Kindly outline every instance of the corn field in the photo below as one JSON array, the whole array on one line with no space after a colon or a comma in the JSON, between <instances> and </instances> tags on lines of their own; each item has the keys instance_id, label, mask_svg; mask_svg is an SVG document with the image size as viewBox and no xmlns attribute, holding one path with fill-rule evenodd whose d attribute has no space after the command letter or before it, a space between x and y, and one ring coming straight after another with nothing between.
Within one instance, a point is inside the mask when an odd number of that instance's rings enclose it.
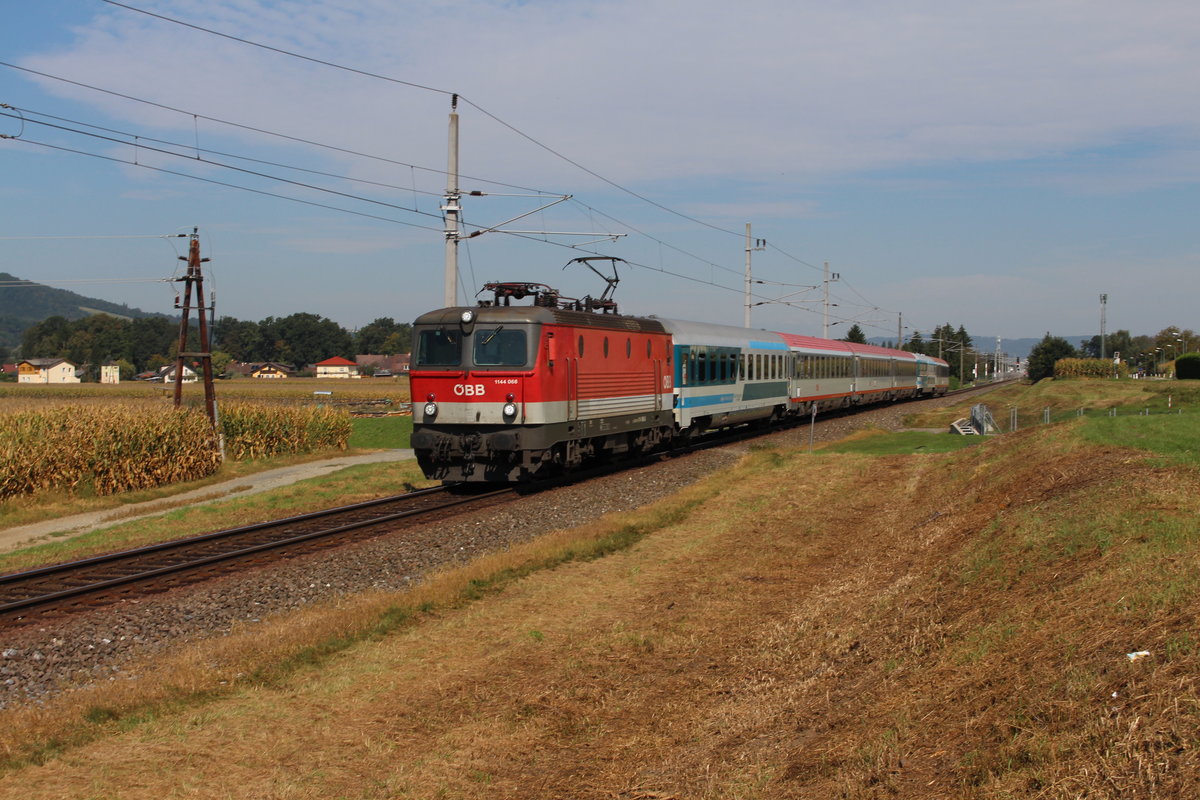
<instances>
[{"instance_id":1,"label":"corn field","mask_svg":"<svg viewBox=\"0 0 1200 800\"><path fill-rule=\"evenodd\" d=\"M345 450L351 431L351 420L345 412L323 407L272 406L246 403L235 403L223 406L221 410L221 426L224 433L227 456L236 460L254 459L278 455L304 453L333 448Z\"/></svg>"},{"instance_id":2,"label":"corn field","mask_svg":"<svg viewBox=\"0 0 1200 800\"><path fill-rule=\"evenodd\" d=\"M208 420L202 410L134 404L103 405L63 405L39 410L0 414L0 500L53 489L73 491L89 486L99 496L202 478L218 470L221 457ZM346 413L327 409L232 404L221 409L227 457L240 460L334 448L345 449L352 426Z\"/></svg>"}]
</instances>

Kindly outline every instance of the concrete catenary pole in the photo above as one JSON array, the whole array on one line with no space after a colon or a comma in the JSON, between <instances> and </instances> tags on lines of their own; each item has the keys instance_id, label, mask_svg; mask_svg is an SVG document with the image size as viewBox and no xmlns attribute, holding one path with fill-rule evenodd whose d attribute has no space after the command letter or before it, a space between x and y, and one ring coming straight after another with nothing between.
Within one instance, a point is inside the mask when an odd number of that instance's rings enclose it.
<instances>
[{"instance_id":1,"label":"concrete catenary pole","mask_svg":"<svg viewBox=\"0 0 1200 800\"><path fill-rule=\"evenodd\" d=\"M1106 358L1106 312L1107 294L1100 294L1100 357L1102 360Z\"/></svg>"},{"instance_id":2,"label":"concrete catenary pole","mask_svg":"<svg viewBox=\"0 0 1200 800\"><path fill-rule=\"evenodd\" d=\"M445 202L442 208L444 215L445 255L444 304L447 308L456 305L458 277L457 248L460 236L459 217L461 211L458 178L458 159L459 119L456 111L458 96L454 93L451 100L452 107L449 118L447 183Z\"/></svg>"},{"instance_id":3,"label":"concrete catenary pole","mask_svg":"<svg viewBox=\"0 0 1200 800\"><path fill-rule=\"evenodd\" d=\"M829 263L824 261L824 267L823 288L824 292L823 305L823 338L829 339L829 285L831 281L837 281L840 277L840 273L829 273Z\"/></svg>"},{"instance_id":4,"label":"concrete catenary pole","mask_svg":"<svg viewBox=\"0 0 1200 800\"><path fill-rule=\"evenodd\" d=\"M745 271L744 310L744 328L751 328L752 291L751 244L751 223L747 222L745 226Z\"/></svg>"},{"instance_id":5,"label":"concrete catenary pole","mask_svg":"<svg viewBox=\"0 0 1200 800\"><path fill-rule=\"evenodd\" d=\"M766 239L751 240L751 223L747 222L745 229L745 257L744 328L751 328L751 309L754 304L752 298L752 282L751 253L756 250L766 250Z\"/></svg>"}]
</instances>

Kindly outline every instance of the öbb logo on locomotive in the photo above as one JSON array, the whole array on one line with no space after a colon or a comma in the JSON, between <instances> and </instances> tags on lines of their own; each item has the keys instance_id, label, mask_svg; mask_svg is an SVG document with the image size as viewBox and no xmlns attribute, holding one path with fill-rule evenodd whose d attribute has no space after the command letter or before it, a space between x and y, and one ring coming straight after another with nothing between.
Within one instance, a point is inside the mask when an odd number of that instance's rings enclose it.
<instances>
[{"instance_id":1,"label":"\u00f6bb logo on locomotive","mask_svg":"<svg viewBox=\"0 0 1200 800\"><path fill-rule=\"evenodd\" d=\"M510 482L534 480L575 468L590 461L615 460L674 446L706 431L804 416L828 410L946 393L949 381L948 364L941 359L877 346L694 321L621 315L612 301L572 300L541 284L488 284L496 297L471 308L444 308L421 315L414 323L414 351L410 375L412 396L430 401L415 409L412 446L426 476L448 482ZM512 305L517 285L531 305ZM438 404L437 397L454 397L454 403ZM487 391L502 386L502 396Z\"/></svg>"}]
</instances>

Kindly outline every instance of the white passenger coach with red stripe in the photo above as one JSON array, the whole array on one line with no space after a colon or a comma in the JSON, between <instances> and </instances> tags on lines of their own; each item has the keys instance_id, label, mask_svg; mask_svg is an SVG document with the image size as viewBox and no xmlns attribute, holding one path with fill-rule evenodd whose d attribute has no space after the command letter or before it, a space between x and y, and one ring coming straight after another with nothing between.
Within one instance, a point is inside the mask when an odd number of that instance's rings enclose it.
<instances>
[{"instance_id":1,"label":"white passenger coach with red stripe","mask_svg":"<svg viewBox=\"0 0 1200 800\"><path fill-rule=\"evenodd\" d=\"M454 307L426 313L414 322L414 350L410 375L414 413L413 447L426 476L450 482L471 481L508 482L534 479L594 461L653 451L705 431L864 404L946 393L949 367L940 359L881 347L706 323L619 315L610 300L568 300L541 284L505 283L487 285L496 297L475 307ZM533 305L513 306L510 301L531 297Z\"/></svg>"}]
</instances>

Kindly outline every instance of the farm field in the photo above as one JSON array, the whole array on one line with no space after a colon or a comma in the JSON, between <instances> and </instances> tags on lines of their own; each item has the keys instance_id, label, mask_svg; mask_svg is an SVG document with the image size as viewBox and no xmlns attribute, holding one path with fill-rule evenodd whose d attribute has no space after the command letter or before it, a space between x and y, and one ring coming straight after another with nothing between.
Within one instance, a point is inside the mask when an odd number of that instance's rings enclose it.
<instances>
[{"instance_id":1,"label":"farm field","mask_svg":"<svg viewBox=\"0 0 1200 800\"><path fill-rule=\"evenodd\" d=\"M203 389L196 385L185 386L186 415L173 415L173 387L148 384L45 386L0 385L0 430L8 431L0 448L7 448L7 470L1 474L0 527L10 527L81 512L115 509L149 500L165 500L177 493L293 463L348 453L408 447L412 419L405 412L408 395L407 379L379 379L371 381L294 380L271 382L244 379L218 382L217 395L225 437L227 459L222 463L212 458L202 411ZM177 470L180 463L194 464L190 471Z\"/></svg>"},{"instance_id":2,"label":"farm field","mask_svg":"<svg viewBox=\"0 0 1200 800\"><path fill-rule=\"evenodd\" d=\"M193 644L138 671L139 681L100 686L32 709L0 711L0 791L31 798L207 796L316 797L971 798L1016 797L1191 797L1200 791L1200 642L1193 627L1200 603L1200 478L1194 404L1178 415L1067 418L949 452L891 454L753 447L740 463L641 511L613 515L447 572L406 593L366 596L278 618L210 643ZM1126 386L1075 381L1011 389L1015 404L1133 408L1146 397L1125 395Z\"/></svg>"},{"instance_id":3,"label":"farm field","mask_svg":"<svg viewBox=\"0 0 1200 800\"><path fill-rule=\"evenodd\" d=\"M354 380L291 378L280 380L261 380L242 377L214 382L218 403L226 400L289 403L325 403L339 405L351 405L368 401L386 400L397 407L410 401L407 377L383 378L365 378ZM106 385L91 383L63 385L42 385L0 384L0 413L59 403L102 402L116 400L173 401L174 385L148 382L127 382L116 385ZM184 385L184 400L190 404L202 404L204 396L203 385L199 382Z\"/></svg>"}]
</instances>

